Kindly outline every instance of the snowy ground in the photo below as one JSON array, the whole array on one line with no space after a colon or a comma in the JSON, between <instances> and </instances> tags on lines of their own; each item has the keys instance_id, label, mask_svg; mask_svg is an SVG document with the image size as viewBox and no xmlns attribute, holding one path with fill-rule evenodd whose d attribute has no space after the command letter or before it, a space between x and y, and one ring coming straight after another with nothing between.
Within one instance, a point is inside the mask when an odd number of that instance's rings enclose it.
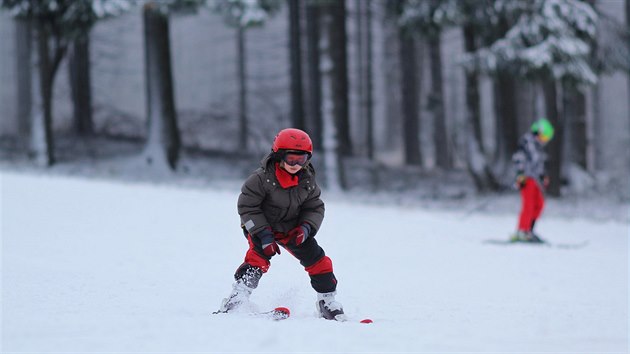
<instances>
[{"instance_id":1,"label":"snowy ground","mask_svg":"<svg viewBox=\"0 0 630 354\"><path fill-rule=\"evenodd\" d=\"M342 196L322 195L327 202L326 220L317 238L333 260L339 284L338 298L353 321L344 324L314 318L314 295L305 272L287 252L275 258L252 299L262 310L281 305L291 307L292 318L278 323L245 315L209 315L229 292L234 269L240 264L246 248L235 207L238 189L187 188L89 180L59 176L36 177L27 173L1 172L2 324L1 352L213 352L338 352L342 353L429 352L507 352L628 353L629 224L624 221L567 218L546 214L537 228L555 244L577 244L588 240L588 246L578 249L525 245L487 245L482 240L506 238L515 225L515 216L507 214L423 209L416 206L384 206L346 201ZM358 324L358 319L373 318L373 325Z\"/></svg>"}]
</instances>

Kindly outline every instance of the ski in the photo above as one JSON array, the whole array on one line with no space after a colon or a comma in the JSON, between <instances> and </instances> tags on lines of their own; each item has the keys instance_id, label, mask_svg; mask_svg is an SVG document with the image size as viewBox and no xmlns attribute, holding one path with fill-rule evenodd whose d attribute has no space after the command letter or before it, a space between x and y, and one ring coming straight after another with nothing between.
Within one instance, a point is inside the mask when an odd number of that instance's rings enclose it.
<instances>
[{"instance_id":1,"label":"ski","mask_svg":"<svg viewBox=\"0 0 630 354\"><path fill-rule=\"evenodd\" d=\"M337 315L333 321L342 322L354 322L357 320L351 320L344 314L340 315ZM357 321L357 322L363 324L372 324L373 322L373 320L372 320L368 318Z\"/></svg>"},{"instance_id":2,"label":"ski","mask_svg":"<svg viewBox=\"0 0 630 354\"><path fill-rule=\"evenodd\" d=\"M484 244L508 245L513 245L522 244L531 245L535 246L550 245L549 243L545 241L533 242L519 241L515 241L507 239L488 239L483 241Z\"/></svg>"},{"instance_id":3,"label":"ski","mask_svg":"<svg viewBox=\"0 0 630 354\"><path fill-rule=\"evenodd\" d=\"M285 307L277 307L272 310L261 312L253 312L247 313L250 317L263 318L275 321L279 321L287 319L290 317L290 312L289 308ZM335 317L332 321L341 322L354 322L354 320L350 320L345 314L340 314ZM366 319L359 320L358 323L365 324L372 324L373 320L368 318L364 318ZM230 312L224 311L216 311L211 314L226 314Z\"/></svg>"},{"instance_id":4,"label":"ski","mask_svg":"<svg viewBox=\"0 0 630 354\"><path fill-rule=\"evenodd\" d=\"M290 317L290 310L286 307L277 307L274 309L269 311L261 312L253 312L247 313L250 317L264 318L276 321L284 320ZM221 311L219 310L212 313L213 314L226 314L230 312L225 311Z\"/></svg>"},{"instance_id":5,"label":"ski","mask_svg":"<svg viewBox=\"0 0 630 354\"><path fill-rule=\"evenodd\" d=\"M577 243L573 243L555 244L557 243L549 244L552 246L557 248L566 249L579 249L584 247L588 245L589 243L589 241L588 240Z\"/></svg>"},{"instance_id":6,"label":"ski","mask_svg":"<svg viewBox=\"0 0 630 354\"><path fill-rule=\"evenodd\" d=\"M277 307L274 309L269 311L256 313L252 313L249 315L256 317L260 317L270 319L276 321L284 320L289 318L290 316L290 310L286 307Z\"/></svg>"},{"instance_id":7,"label":"ski","mask_svg":"<svg viewBox=\"0 0 630 354\"><path fill-rule=\"evenodd\" d=\"M584 241L577 243L551 243L547 241L543 240L540 242L514 241L510 240L498 239L488 239L483 241L484 244L503 245L521 245L544 246L557 248L564 249L579 249L584 247L588 245L589 241Z\"/></svg>"},{"instance_id":8,"label":"ski","mask_svg":"<svg viewBox=\"0 0 630 354\"><path fill-rule=\"evenodd\" d=\"M335 318L331 319L326 319L320 316L318 317L327 321L336 322L355 323L357 322L363 324L369 324L374 323L372 319L367 318L360 320L352 319L348 318L348 316L344 314L340 314L335 316Z\"/></svg>"}]
</instances>

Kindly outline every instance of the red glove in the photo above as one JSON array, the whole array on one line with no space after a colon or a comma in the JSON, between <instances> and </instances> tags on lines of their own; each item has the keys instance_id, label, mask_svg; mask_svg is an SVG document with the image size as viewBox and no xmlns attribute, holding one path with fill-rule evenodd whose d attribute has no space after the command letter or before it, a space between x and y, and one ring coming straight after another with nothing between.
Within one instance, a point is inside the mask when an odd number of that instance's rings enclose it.
<instances>
[{"instance_id":1,"label":"red glove","mask_svg":"<svg viewBox=\"0 0 630 354\"><path fill-rule=\"evenodd\" d=\"M287 237L280 240L282 243L286 245L290 243L295 246L299 246L306 241L311 231L311 226L307 223L303 223L303 224L291 230L287 233Z\"/></svg>"},{"instance_id":2,"label":"red glove","mask_svg":"<svg viewBox=\"0 0 630 354\"><path fill-rule=\"evenodd\" d=\"M281 254L280 249L278 245L275 241L274 235L270 228L266 228L255 235L260 239L263 251L263 252L267 257L271 257L277 254Z\"/></svg>"}]
</instances>

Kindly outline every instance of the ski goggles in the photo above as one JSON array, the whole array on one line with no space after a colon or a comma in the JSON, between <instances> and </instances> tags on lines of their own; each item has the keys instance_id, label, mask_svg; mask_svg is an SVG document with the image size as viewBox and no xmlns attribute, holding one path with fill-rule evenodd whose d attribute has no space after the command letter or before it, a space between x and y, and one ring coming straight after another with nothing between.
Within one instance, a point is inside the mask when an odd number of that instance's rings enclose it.
<instances>
[{"instance_id":1,"label":"ski goggles","mask_svg":"<svg viewBox=\"0 0 630 354\"><path fill-rule=\"evenodd\" d=\"M287 165L292 166L297 166L295 165L303 166L307 163L310 158L310 154L306 152L298 151L290 151L285 153L282 159Z\"/></svg>"}]
</instances>

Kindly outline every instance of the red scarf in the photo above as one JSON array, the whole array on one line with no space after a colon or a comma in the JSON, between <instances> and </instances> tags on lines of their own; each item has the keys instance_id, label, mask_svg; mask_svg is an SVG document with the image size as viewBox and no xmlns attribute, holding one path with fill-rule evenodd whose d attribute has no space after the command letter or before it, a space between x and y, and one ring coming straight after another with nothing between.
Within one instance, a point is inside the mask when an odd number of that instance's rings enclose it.
<instances>
[{"instance_id":1,"label":"red scarf","mask_svg":"<svg viewBox=\"0 0 630 354\"><path fill-rule=\"evenodd\" d=\"M297 186L299 182L299 178L297 175L293 175L288 172L280 167L279 163L275 163L275 174L278 181L282 188L287 189L287 188Z\"/></svg>"}]
</instances>

